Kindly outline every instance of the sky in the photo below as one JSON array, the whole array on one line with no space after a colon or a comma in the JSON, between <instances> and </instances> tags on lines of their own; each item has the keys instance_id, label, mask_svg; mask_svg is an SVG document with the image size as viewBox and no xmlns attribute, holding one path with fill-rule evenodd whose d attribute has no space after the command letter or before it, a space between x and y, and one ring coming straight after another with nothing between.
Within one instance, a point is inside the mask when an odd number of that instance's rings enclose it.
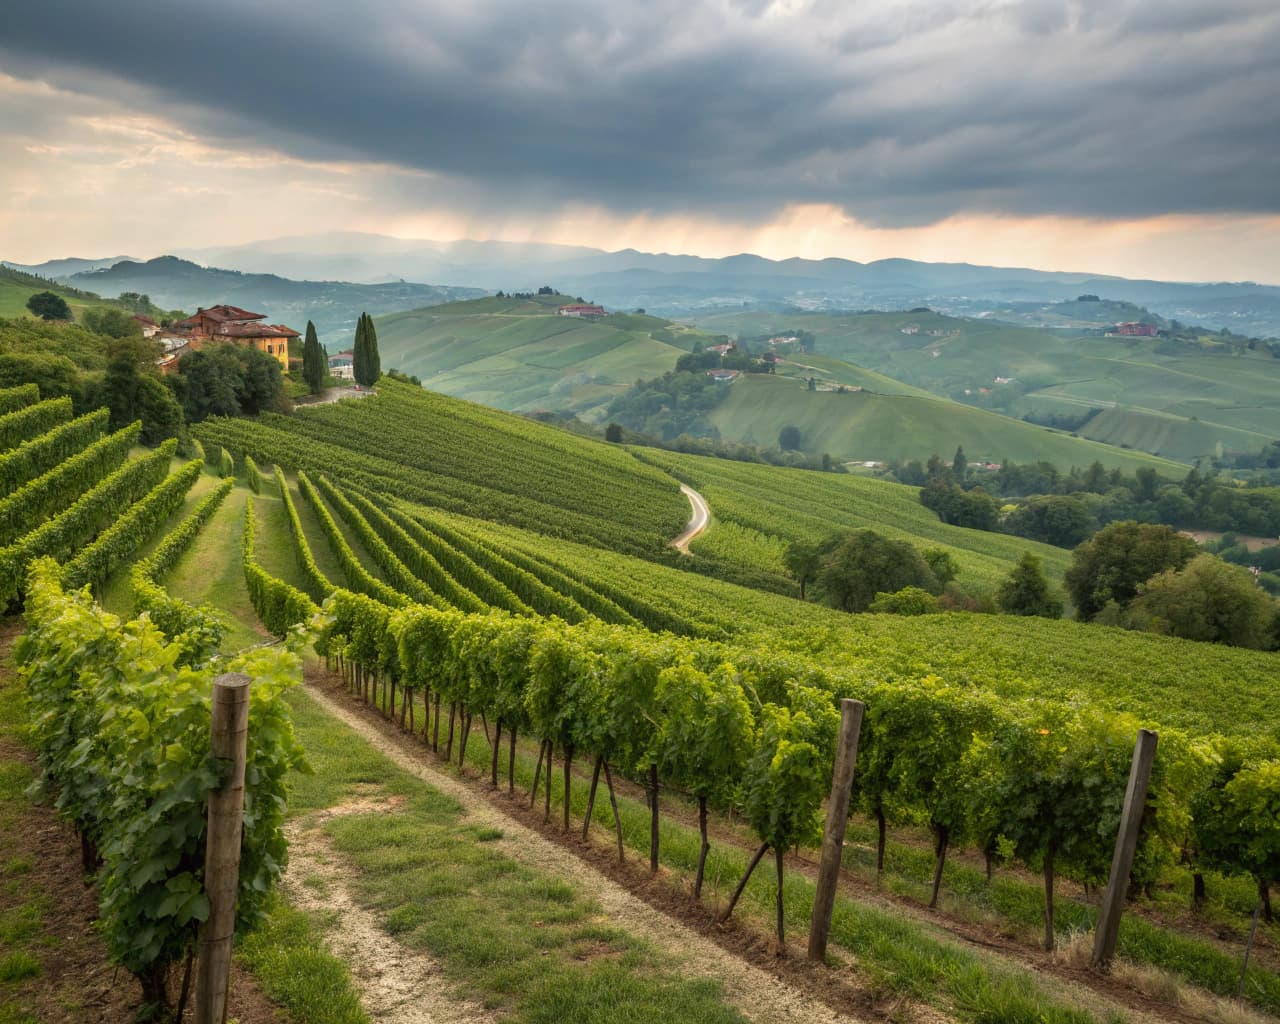
<instances>
[{"instance_id":1,"label":"sky","mask_svg":"<svg viewBox=\"0 0 1280 1024\"><path fill-rule=\"evenodd\" d=\"M310 233L361 230L407 238L528 240L718 256L747 251L770 257L917 258L1178 279L1280 281L1280 4L1266 0L555 0L539 3L388 0L358 6L346 0L44 0L7 11L0 41L0 258L27 263L62 257L138 256Z\"/></svg>"}]
</instances>

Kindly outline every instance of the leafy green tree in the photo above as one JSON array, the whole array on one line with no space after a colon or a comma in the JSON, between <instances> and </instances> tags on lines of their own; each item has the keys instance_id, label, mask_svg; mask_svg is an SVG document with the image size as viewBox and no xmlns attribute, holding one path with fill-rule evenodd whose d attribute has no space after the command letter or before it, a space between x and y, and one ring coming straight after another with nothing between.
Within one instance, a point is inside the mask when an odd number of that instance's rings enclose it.
<instances>
[{"instance_id":1,"label":"leafy green tree","mask_svg":"<svg viewBox=\"0 0 1280 1024\"><path fill-rule=\"evenodd\" d=\"M324 380L327 373L327 363L320 345L313 322L308 320L306 327L303 349L303 377L312 394L319 394L323 389Z\"/></svg>"},{"instance_id":2,"label":"leafy green tree","mask_svg":"<svg viewBox=\"0 0 1280 1024\"><path fill-rule=\"evenodd\" d=\"M927 548L922 553L922 557L933 573L939 585L943 588L958 575L959 566L952 554L944 548Z\"/></svg>"},{"instance_id":3,"label":"leafy green tree","mask_svg":"<svg viewBox=\"0 0 1280 1024\"><path fill-rule=\"evenodd\" d=\"M99 400L111 410L111 429L119 429L137 418L143 420L142 439L146 444L156 444L181 432L184 423L183 410L171 391L159 378L155 367L160 348L156 343L135 335L113 339L108 345L109 362L103 381Z\"/></svg>"},{"instance_id":4,"label":"leafy green tree","mask_svg":"<svg viewBox=\"0 0 1280 1024\"><path fill-rule=\"evenodd\" d=\"M803 438L802 433L798 427L788 424L780 429L778 442L779 448L785 451L793 451L800 450Z\"/></svg>"},{"instance_id":5,"label":"leafy green tree","mask_svg":"<svg viewBox=\"0 0 1280 1024\"><path fill-rule=\"evenodd\" d=\"M1137 595L1139 586L1158 573L1183 567L1198 551L1195 542L1178 534L1170 526L1139 523L1127 520L1110 524L1074 550L1072 563L1065 576L1067 589L1081 619L1086 621L1094 619L1110 601L1123 610Z\"/></svg>"},{"instance_id":6,"label":"leafy green tree","mask_svg":"<svg viewBox=\"0 0 1280 1024\"><path fill-rule=\"evenodd\" d=\"M848 612L864 612L879 593L892 593L914 585L935 594L941 591L936 578L920 554L908 543L887 538L870 530L860 530L844 535L830 551L822 557L815 578L815 584L822 600L832 606Z\"/></svg>"},{"instance_id":7,"label":"leafy green tree","mask_svg":"<svg viewBox=\"0 0 1280 1024\"><path fill-rule=\"evenodd\" d=\"M1007 614L1026 616L1037 616L1055 619L1061 617L1063 610L1063 602L1053 595L1043 572L1041 560L1030 552L1024 552L1018 563L998 588L996 598L1001 611Z\"/></svg>"},{"instance_id":8,"label":"leafy green tree","mask_svg":"<svg viewBox=\"0 0 1280 1024\"><path fill-rule=\"evenodd\" d=\"M623 440L623 428L618 423L609 423L606 428L605 435L605 440L610 443L621 443Z\"/></svg>"},{"instance_id":9,"label":"leafy green tree","mask_svg":"<svg viewBox=\"0 0 1280 1024\"><path fill-rule=\"evenodd\" d=\"M801 600L806 600L806 585L816 577L824 551L835 545L829 542L825 545L813 544L800 541L795 541L788 545L783 554L783 562L787 569L799 584Z\"/></svg>"},{"instance_id":10,"label":"leafy green tree","mask_svg":"<svg viewBox=\"0 0 1280 1024\"><path fill-rule=\"evenodd\" d=\"M967 477L968 467L967 457L964 454L962 446L958 446L953 457L952 470L952 474L955 480L959 483L963 483Z\"/></svg>"},{"instance_id":11,"label":"leafy green tree","mask_svg":"<svg viewBox=\"0 0 1280 1024\"><path fill-rule=\"evenodd\" d=\"M72 320L72 313L66 301L60 296L50 291L31 294L26 303L26 308L35 316L47 321Z\"/></svg>"},{"instance_id":12,"label":"leafy green tree","mask_svg":"<svg viewBox=\"0 0 1280 1024\"><path fill-rule=\"evenodd\" d=\"M1031 497L1005 518L1004 529L1015 535L1061 547L1072 548L1084 541L1094 529L1094 517L1085 501L1076 496L1047 495Z\"/></svg>"},{"instance_id":13,"label":"leafy green tree","mask_svg":"<svg viewBox=\"0 0 1280 1024\"><path fill-rule=\"evenodd\" d=\"M1255 583L1248 569L1227 563L1206 552L1195 557L1181 570L1167 570L1153 577L1140 587L1139 596L1130 604L1126 623L1138 628L1185 638L1259 650L1270 649L1274 643L1274 628L1280 605Z\"/></svg>"},{"instance_id":14,"label":"leafy green tree","mask_svg":"<svg viewBox=\"0 0 1280 1024\"><path fill-rule=\"evenodd\" d=\"M256 415L264 411L287 411L289 405L284 395L282 370L277 359L253 348L228 344L209 346L183 356L179 364L179 373L173 380L175 390L183 404L188 423L196 423L210 416Z\"/></svg>"},{"instance_id":15,"label":"leafy green tree","mask_svg":"<svg viewBox=\"0 0 1280 1024\"><path fill-rule=\"evenodd\" d=\"M117 308L87 309L82 316L81 322L84 327L96 334L106 337L121 339L133 337L142 337L142 327L132 314Z\"/></svg>"}]
</instances>

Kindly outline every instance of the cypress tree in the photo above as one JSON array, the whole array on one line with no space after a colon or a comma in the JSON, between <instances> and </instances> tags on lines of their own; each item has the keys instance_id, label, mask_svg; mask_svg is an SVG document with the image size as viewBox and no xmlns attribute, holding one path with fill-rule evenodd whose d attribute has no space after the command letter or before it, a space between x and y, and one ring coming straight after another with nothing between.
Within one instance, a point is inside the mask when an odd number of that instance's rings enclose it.
<instances>
[{"instance_id":1,"label":"cypress tree","mask_svg":"<svg viewBox=\"0 0 1280 1024\"><path fill-rule=\"evenodd\" d=\"M313 322L308 321L306 329L303 351L303 377L312 394L318 394L322 389L327 370L327 361L319 343Z\"/></svg>"},{"instance_id":2,"label":"cypress tree","mask_svg":"<svg viewBox=\"0 0 1280 1024\"><path fill-rule=\"evenodd\" d=\"M353 350L353 372L354 378L358 384L363 381L366 356L365 327L365 316L363 312L357 322Z\"/></svg>"},{"instance_id":3,"label":"cypress tree","mask_svg":"<svg viewBox=\"0 0 1280 1024\"><path fill-rule=\"evenodd\" d=\"M381 376L380 359L377 349L376 331L371 316L363 312L357 326L355 346L353 352L353 369L356 383L365 386L373 386Z\"/></svg>"},{"instance_id":4,"label":"cypress tree","mask_svg":"<svg viewBox=\"0 0 1280 1024\"><path fill-rule=\"evenodd\" d=\"M369 385L376 384L381 375L380 360L380 355L378 351L376 329L371 316L367 316L366 331L366 368L369 374Z\"/></svg>"}]
</instances>

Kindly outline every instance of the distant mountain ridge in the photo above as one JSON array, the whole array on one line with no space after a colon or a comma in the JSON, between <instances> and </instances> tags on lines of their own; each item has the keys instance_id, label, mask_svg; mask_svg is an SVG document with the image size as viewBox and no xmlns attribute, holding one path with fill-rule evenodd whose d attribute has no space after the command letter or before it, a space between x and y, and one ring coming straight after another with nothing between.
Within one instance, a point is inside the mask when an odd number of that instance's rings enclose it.
<instances>
[{"instance_id":1,"label":"distant mountain ridge","mask_svg":"<svg viewBox=\"0 0 1280 1024\"><path fill-rule=\"evenodd\" d=\"M108 297L131 291L146 294L160 307L193 310L225 302L265 314L270 321L285 323L301 330L308 319L314 321L323 341L332 346L345 344L361 311L376 314L434 305L482 295L478 288L441 286L398 281L376 284L355 283L333 280L295 280L276 274L258 274L201 265L169 254L146 261L121 260L107 266L94 266L103 260L61 260L21 270L61 281L70 286ZM71 269L78 264L89 268L59 275L53 271Z\"/></svg>"},{"instance_id":2,"label":"distant mountain ridge","mask_svg":"<svg viewBox=\"0 0 1280 1024\"><path fill-rule=\"evenodd\" d=\"M178 254L214 265L300 277L335 277L353 281L432 280L489 290L526 291L548 284L617 309L642 308L662 316L681 316L718 309L889 310L928 305L953 315L978 316L1015 303L1056 303L1087 293L1143 306L1166 319L1264 337L1280 335L1280 287L1249 282L1194 283L1128 279L1110 275L893 259L863 263L841 258L772 260L747 253L718 259L626 249L614 252L577 246L489 241L436 242L352 232L275 239L222 248L185 251Z\"/></svg>"},{"instance_id":3,"label":"distant mountain ridge","mask_svg":"<svg viewBox=\"0 0 1280 1024\"><path fill-rule=\"evenodd\" d=\"M1280 337L1280 287L1249 282L1194 283L1131 279L1102 274L889 259L863 263L845 258L772 260L748 253L718 258L530 242L413 240L352 231L262 240L241 245L176 251L176 256L206 267L224 267L247 276L277 276L299 282L350 282L354 285L397 285L405 281L435 281L454 298L465 297L464 289L532 291L545 284L617 309L643 308L661 316L685 316L734 309L826 311L907 309L925 305L956 316L997 315L1013 306L1024 323L1036 304L1058 303L1087 293L1144 307L1165 319L1261 337ZM67 276L59 272L68 260L22 269L67 280L79 287L106 286L92 267ZM389 312L428 304L392 291L389 305L370 306L370 312Z\"/></svg>"}]
</instances>

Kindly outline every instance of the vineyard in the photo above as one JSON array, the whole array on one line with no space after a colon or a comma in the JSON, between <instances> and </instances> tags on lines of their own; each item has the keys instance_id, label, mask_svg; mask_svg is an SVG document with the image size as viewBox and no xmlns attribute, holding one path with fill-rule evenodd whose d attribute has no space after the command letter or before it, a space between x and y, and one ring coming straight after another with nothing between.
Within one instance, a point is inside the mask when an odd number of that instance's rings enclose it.
<instances>
[{"instance_id":1,"label":"vineyard","mask_svg":"<svg viewBox=\"0 0 1280 1024\"><path fill-rule=\"evenodd\" d=\"M913 490L884 481L853 475L820 474L647 449L637 451L637 457L666 471L704 494L720 522L731 527L724 537L715 529L693 543L693 550L710 558L782 574L782 551L790 541L819 541L838 528L870 528L900 539L939 546L950 552L960 567L959 581L990 585L1002 578L1024 550L1032 550L1041 558L1047 573L1059 577L1069 562L1069 553L1062 549L999 534L959 528L943 523L918 501Z\"/></svg>"},{"instance_id":2,"label":"vineyard","mask_svg":"<svg viewBox=\"0 0 1280 1024\"><path fill-rule=\"evenodd\" d=\"M252 841L250 886L263 893L281 867L283 777L299 757L283 705L303 634L352 692L446 762L479 767L493 788L522 786L564 833L603 822L619 857L689 873L696 902L711 866L731 865L741 883L714 911L728 919L742 898L758 920L761 885L752 874L769 857L774 939L782 950L812 889L787 873L787 854L818 844L843 697L866 702L853 802L871 830L877 880L902 835L928 836L931 908L945 895L958 857L1041 878L1044 944L1052 949L1066 928L1054 908L1064 882L1095 889L1107 880L1137 728L1159 729L1159 747L1131 885L1136 893L1184 883L1197 900L1236 901L1242 886L1264 906L1280 873L1280 727L1275 656L1067 622L976 615L852 616L713 577L741 570L781 578L781 544L859 525L947 548L961 565L961 579L990 584L1031 546L1060 574L1062 551L943 525L892 484L653 452L635 453L387 381L377 397L256 420L208 420L194 431L222 479L210 487L202 459L177 462L174 442L136 455L137 424L109 434L104 413L74 419L69 402L41 402L31 389L0 390L0 588L11 605L24 601L31 633L23 649L42 762L109 879L121 872L119 832L154 798L112 767L112 758L158 756L103 709L121 699L157 717L164 673L176 674L182 713L153 740L183 747L162 778L186 794L145 840L188 872L104 886L103 917L114 943L138 929L139 907L164 900L165 913L140 954L117 954L138 975L188 956L199 919L194 810L210 787L196 739L215 660L269 678L256 713L274 724L258 797L273 806ZM227 611L166 585L213 528L235 537L234 575L263 630L287 643L236 657ZM935 972L949 1012L970 1019L1101 1020L1041 990L988 977L976 960ZM1225 996L1232 993L1231 954L1188 946L1175 933L1125 919L1121 952ZM692 573L663 548L688 517L677 478L705 494L720 524L693 547L712 570ZM67 653L87 644L102 660L102 686L73 709ZM1244 995L1257 1009L1280 1014L1280 978L1272 955L1247 969ZM125 579L137 622L123 625L75 589ZM842 896L831 941L859 958L870 955ZM257 896L245 899L246 921L263 911ZM1092 925L1073 900L1062 915Z\"/></svg>"}]
</instances>

